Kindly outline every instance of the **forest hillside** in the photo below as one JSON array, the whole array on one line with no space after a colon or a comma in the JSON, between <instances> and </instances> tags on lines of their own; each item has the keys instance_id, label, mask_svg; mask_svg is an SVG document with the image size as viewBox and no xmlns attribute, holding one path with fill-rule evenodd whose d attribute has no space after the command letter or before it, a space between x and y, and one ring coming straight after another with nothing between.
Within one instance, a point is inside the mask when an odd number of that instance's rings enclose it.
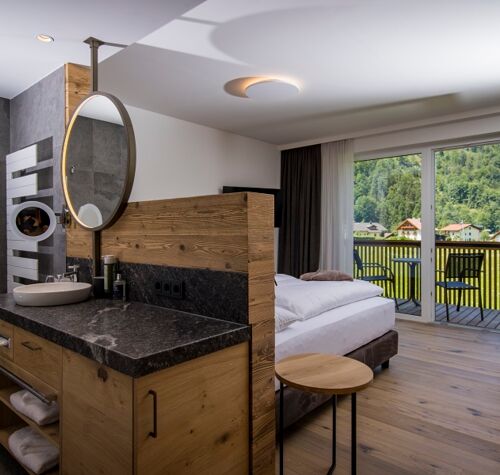
<instances>
[{"instance_id":1,"label":"forest hillside","mask_svg":"<svg viewBox=\"0 0 500 475\"><path fill-rule=\"evenodd\" d=\"M435 201L436 225L438 229L452 223L472 223L492 233L500 229L500 144L489 145L441 151L436 153L436 192ZM421 177L420 156L415 155L356 162L354 170L355 181L354 194L354 221L359 222L379 222L392 232L404 218L421 217Z\"/></svg>"}]
</instances>

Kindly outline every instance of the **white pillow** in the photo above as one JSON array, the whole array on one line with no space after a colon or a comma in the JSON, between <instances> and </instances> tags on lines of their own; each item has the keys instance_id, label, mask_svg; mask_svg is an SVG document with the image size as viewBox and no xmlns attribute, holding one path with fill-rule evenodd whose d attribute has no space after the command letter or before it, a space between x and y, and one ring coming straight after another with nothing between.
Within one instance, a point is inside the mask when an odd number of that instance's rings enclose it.
<instances>
[{"instance_id":1,"label":"white pillow","mask_svg":"<svg viewBox=\"0 0 500 475\"><path fill-rule=\"evenodd\" d=\"M319 315L329 310L352 303L381 295L384 292L382 288L368 282L357 280L352 282L348 281L307 281L297 280L297 283L288 283L285 285L278 285L275 289L275 302L276 306L281 307L300 317L300 320L305 320Z\"/></svg>"},{"instance_id":2,"label":"white pillow","mask_svg":"<svg viewBox=\"0 0 500 475\"><path fill-rule=\"evenodd\" d=\"M292 276L284 274L275 274L275 281L277 285L282 285L292 283L302 282L298 279Z\"/></svg>"},{"instance_id":3,"label":"white pillow","mask_svg":"<svg viewBox=\"0 0 500 475\"><path fill-rule=\"evenodd\" d=\"M290 311L284 308L276 306L275 309L275 332L277 333L282 331L296 321L301 320L297 315Z\"/></svg>"}]
</instances>

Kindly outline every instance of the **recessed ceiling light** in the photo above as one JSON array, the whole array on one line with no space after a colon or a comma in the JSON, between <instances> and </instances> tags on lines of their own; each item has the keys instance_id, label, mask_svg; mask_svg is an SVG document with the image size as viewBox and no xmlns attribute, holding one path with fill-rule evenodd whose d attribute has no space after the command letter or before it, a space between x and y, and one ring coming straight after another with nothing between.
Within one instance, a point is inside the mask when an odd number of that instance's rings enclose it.
<instances>
[{"instance_id":1,"label":"recessed ceiling light","mask_svg":"<svg viewBox=\"0 0 500 475\"><path fill-rule=\"evenodd\" d=\"M45 43L49 43L54 42L54 38L52 36L45 34L38 34L36 37L36 39L40 41Z\"/></svg>"},{"instance_id":2,"label":"recessed ceiling light","mask_svg":"<svg viewBox=\"0 0 500 475\"><path fill-rule=\"evenodd\" d=\"M252 99L259 100L265 100L270 101L287 99L296 96L299 92L298 86L290 82L276 79L265 79L251 84L246 87L245 92L246 96Z\"/></svg>"}]
</instances>

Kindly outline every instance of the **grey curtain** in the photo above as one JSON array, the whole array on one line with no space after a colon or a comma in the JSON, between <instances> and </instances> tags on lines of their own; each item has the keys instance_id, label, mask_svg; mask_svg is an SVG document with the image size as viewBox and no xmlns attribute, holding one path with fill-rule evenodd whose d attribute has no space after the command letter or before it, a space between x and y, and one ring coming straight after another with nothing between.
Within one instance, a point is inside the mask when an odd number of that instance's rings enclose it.
<instances>
[{"instance_id":1,"label":"grey curtain","mask_svg":"<svg viewBox=\"0 0 500 475\"><path fill-rule=\"evenodd\" d=\"M281 186L283 205L282 223L279 236L278 272L298 277L303 273L317 270L319 265L321 226L321 145L316 145L283 151L281 155Z\"/></svg>"}]
</instances>

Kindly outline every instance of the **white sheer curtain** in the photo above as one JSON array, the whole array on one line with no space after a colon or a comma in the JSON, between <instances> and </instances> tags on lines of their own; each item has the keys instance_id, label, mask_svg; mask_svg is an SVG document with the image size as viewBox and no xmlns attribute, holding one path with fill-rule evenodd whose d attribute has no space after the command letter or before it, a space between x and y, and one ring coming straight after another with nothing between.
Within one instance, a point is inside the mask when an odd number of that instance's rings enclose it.
<instances>
[{"instance_id":1,"label":"white sheer curtain","mask_svg":"<svg viewBox=\"0 0 500 475\"><path fill-rule=\"evenodd\" d=\"M320 264L320 270L335 269L351 274L353 262L352 250L353 206L353 170L354 156L352 139L321 144L322 164L321 228Z\"/></svg>"}]
</instances>

